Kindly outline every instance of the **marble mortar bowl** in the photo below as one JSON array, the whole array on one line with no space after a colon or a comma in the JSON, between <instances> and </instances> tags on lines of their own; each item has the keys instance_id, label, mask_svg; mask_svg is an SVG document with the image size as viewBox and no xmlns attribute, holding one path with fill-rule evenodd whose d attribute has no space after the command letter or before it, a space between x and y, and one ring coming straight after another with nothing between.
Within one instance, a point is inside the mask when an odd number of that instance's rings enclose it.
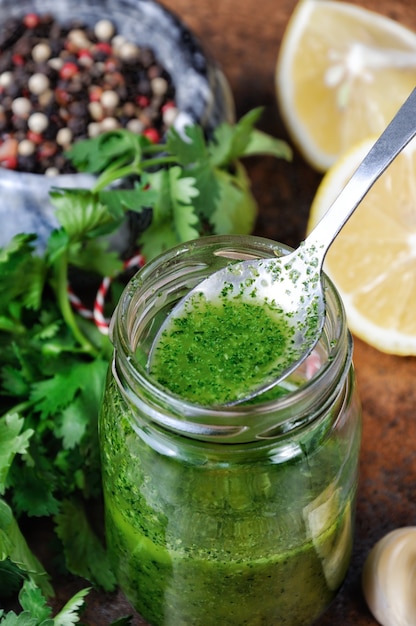
<instances>
[{"instance_id":1,"label":"marble mortar bowl","mask_svg":"<svg viewBox=\"0 0 416 626\"><path fill-rule=\"evenodd\" d=\"M21 0L0 0L0 10L3 24L8 18L22 16L28 13L51 14L56 20L65 23L76 17L79 21L91 26L101 19L110 19L117 31L132 43L152 49L159 63L170 75L176 92L175 103L180 112L175 123L176 128L182 128L191 122L200 123L208 133L223 121L233 122L234 118L234 104L227 80L213 59L208 58L194 34L185 26L177 16L153 0L77 0ZM52 187L90 187L94 180L93 176L79 173L54 176L17 172L0 167L0 247L6 245L16 233L37 233L39 248L43 247L52 229L58 225L49 198L49 192ZM124 225L114 238L114 247L121 248L130 226Z\"/></svg>"}]
</instances>

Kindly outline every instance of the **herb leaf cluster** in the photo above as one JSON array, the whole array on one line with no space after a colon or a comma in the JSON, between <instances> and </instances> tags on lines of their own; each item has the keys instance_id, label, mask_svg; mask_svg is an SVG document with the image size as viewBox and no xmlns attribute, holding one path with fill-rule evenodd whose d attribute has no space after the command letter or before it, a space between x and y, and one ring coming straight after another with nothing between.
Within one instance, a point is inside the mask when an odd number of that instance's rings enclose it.
<instances>
[{"instance_id":1,"label":"herb leaf cluster","mask_svg":"<svg viewBox=\"0 0 416 626\"><path fill-rule=\"evenodd\" d=\"M102 496L97 431L98 412L111 349L108 337L100 333L93 322L75 313L68 299L68 287L73 272L93 274L99 282L103 276L112 276L115 301L123 286L123 263L119 253L112 248L110 235L121 228L128 214L142 214L150 209L151 221L140 234L136 245L147 260L173 245L208 234L251 233L257 207L241 157L263 153L290 159L288 145L253 128L262 111L256 108L234 125L221 124L208 142L200 125L190 126L183 135L171 128L164 144L152 144L148 139L125 130L112 131L98 137L76 143L68 155L78 170L97 175L90 189L55 189L50 192L59 226L50 234L45 250L39 250L36 234L18 234L0 253L0 389L2 408L0 419L0 606L18 595L21 612L0 610L0 624L7 626L65 626L78 623L87 588L76 594L54 618L48 600L53 594L53 580L32 550L29 537L24 534L25 521L36 518L53 521L61 567L108 592L117 586L103 543L101 530L90 516ZM113 624L129 624L129 618L122 618Z\"/></svg>"},{"instance_id":2,"label":"herb leaf cluster","mask_svg":"<svg viewBox=\"0 0 416 626\"><path fill-rule=\"evenodd\" d=\"M286 143L253 128L262 113L259 107L249 112L235 125L223 123L215 131L211 140L207 141L200 125L189 126L183 135L171 127L165 145L153 144L145 137L120 129L89 140L77 142L68 154L79 171L94 173L101 172L93 190L85 193L79 210L104 224L100 213L105 212L108 219L107 225L113 229L123 220L126 209L139 214L149 206L152 210L152 222L141 235L138 242L147 260L176 244L208 234L252 233L257 211L256 202L251 193L249 179L240 158L260 154L267 154L280 158L290 159L291 153ZM53 204L66 210L77 191L64 190L53 193ZM131 181L131 189L117 184L118 180Z\"/></svg>"}]
</instances>

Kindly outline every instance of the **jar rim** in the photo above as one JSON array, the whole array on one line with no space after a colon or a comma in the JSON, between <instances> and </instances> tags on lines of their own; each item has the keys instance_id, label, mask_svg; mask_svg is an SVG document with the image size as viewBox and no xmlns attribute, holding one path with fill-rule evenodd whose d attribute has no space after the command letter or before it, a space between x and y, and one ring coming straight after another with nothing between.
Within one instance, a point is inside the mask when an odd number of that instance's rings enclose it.
<instances>
[{"instance_id":1,"label":"jar rim","mask_svg":"<svg viewBox=\"0 0 416 626\"><path fill-rule=\"evenodd\" d=\"M325 411L347 376L352 360L352 338L347 328L344 307L338 292L328 276L323 275L327 304L327 314L321 340L321 357L325 357L319 368L299 386L287 389L287 393L277 398L246 404L231 406L208 407L191 402L170 392L149 375L145 366L137 360L134 344L137 322L131 313L151 276L161 278L170 264L180 264L183 257L187 255L191 256L204 248L236 250L236 255L245 250L250 257L263 253L269 256L286 254L292 251L290 247L272 240L251 235L215 235L194 240L171 249L146 264L130 281L123 293L113 317L110 334L115 348L112 367L113 375L124 398L133 409L134 416L140 419L144 413L148 420L162 427L189 437L227 442L237 442L276 437L310 423ZM199 272L196 262L193 271ZM142 298L141 305L148 312Z\"/></svg>"}]
</instances>

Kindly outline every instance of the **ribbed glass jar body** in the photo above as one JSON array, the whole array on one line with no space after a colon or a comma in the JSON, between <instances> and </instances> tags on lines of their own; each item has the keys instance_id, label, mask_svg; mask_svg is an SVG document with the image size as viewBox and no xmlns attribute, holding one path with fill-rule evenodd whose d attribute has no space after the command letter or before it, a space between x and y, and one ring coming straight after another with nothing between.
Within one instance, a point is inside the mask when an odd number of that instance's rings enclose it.
<instances>
[{"instance_id":1,"label":"ribbed glass jar body","mask_svg":"<svg viewBox=\"0 0 416 626\"><path fill-rule=\"evenodd\" d=\"M107 540L120 586L139 613L153 626L297 626L311 624L327 608L345 577L351 555L361 427L361 417L351 357L352 341L346 328L343 307L333 286L326 280L327 318L318 347L305 363L272 394L258 399L255 403L219 409L190 404L166 392L146 372L146 359L152 339L174 303L198 282L230 260L281 255L288 250L272 241L253 237L209 237L176 249L146 265L126 287L113 321L112 335L115 349L103 401L100 425Z\"/></svg>"}]
</instances>

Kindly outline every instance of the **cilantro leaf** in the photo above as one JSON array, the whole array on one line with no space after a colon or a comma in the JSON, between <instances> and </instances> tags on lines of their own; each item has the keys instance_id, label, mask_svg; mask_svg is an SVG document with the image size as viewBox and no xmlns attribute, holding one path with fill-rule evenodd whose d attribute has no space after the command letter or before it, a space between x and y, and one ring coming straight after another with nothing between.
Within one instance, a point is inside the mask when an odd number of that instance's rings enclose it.
<instances>
[{"instance_id":1,"label":"cilantro leaf","mask_svg":"<svg viewBox=\"0 0 416 626\"><path fill-rule=\"evenodd\" d=\"M90 588L85 588L76 593L65 605L61 611L56 615L53 622L55 626L70 626L79 622L79 618L78 610L84 606L84 597L89 593Z\"/></svg>"},{"instance_id":2,"label":"cilantro leaf","mask_svg":"<svg viewBox=\"0 0 416 626\"><path fill-rule=\"evenodd\" d=\"M8 245L1 249L0 250L0 276L2 278L9 273L11 268L22 261L26 261L28 253L30 257L34 249L34 243L36 236L32 234L19 234L12 238Z\"/></svg>"},{"instance_id":3,"label":"cilantro leaf","mask_svg":"<svg viewBox=\"0 0 416 626\"><path fill-rule=\"evenodd\" d=\"M67 153L66 155L73 163L78 170L97 174L108 168L114 167L114 162L121 159L123 163L136 159L140 159L142 154L143 148L150 144L149 140L144 136L129 132L123 129L112 130L93 138L76 142Z\"/></svg>"},{"instance_id":4,"label":"cilantro leaf","mask_svg":"<svg viewBox=\"0 0 416 626\"><path fill-rule=\"evenodd\" d=\"M258 130L254 129L251 134L242 156L260 155L260 154L273 156L278 158L282 158L289 161L292 157L292 151L286 142L283 141L270 136Z\"/></svg>"},{"instance_id":5,"label":"cilantro leaf","mask_svg":"<svg viewBox=\"0 0 416 626\"><path fill-rule=\"evenodd\" d=\"M16 332L18 326L18 322L17 320L7 316L8 315L0 315L0 332L3 331L10 333Z\"/></svg>"},{"instance_id":6,"label":"cilantro leaf","mask_svg":"<svg viewBox=\"0 0 416 626\"><path fill-rule=\"evenodd\" d=\"M0 560L0 601L3 600L8 599L17 594L21 587L24 580L26 580L26 575L19 567L8 558Z\"/></svg>"},{"instance_id":7,"label":"cilantro leaf","mask_svg":"<svg viewBox=\"0 0 416 626\"><path fill-rule=\"evenodd\" d=\"M101 203L98 195L92 194L89 190L81 189L67 189L65 190L55 190L50 192L51 201L56 208L55 215L70 239L75 239L79 240L83 237L95 236L107 233L109 224L114 230L119 224L120 216L112 214L107 206Z\"/></svg>"},{"instance_id":8,"label":"cilantro leaf","mask_svg":"<svg viewBox=\"0 0 416 626\"><path fill-rule=\"evenodd\" d=\"M145 208L153 205L156 200L157 196L156 192L149 186L149 175L143 173L139 181L135 181L133 187L128 189L121 188L99 191L99 200L108 207L115 216L119 212L123 212L124 208L140 213Z\"/></svg>"},{"instance_id":9,"label":"cilantro leaf","mask_svg":"<svg viewBox=\"0 0 416 626\"><path fill-rule=\"evenodd\" d=\"M99 276L115 276L122 271L123 265L118 254L113 250L109 250L108 242L100 239L89 239L81 244L72 246L69 251L69 255L68 259L70 264L75 268L79 268L84 272L91 272L95 273Z\"/></svg>"},{"instance_id":10,"label":"cilantro leaf","mask_svg":"<svg viewBox=\"0 0 416 626\"><path fill-rule=\"evenodd\" d=\"M245 152L250 140L254 125L258 120L262 112L262 108L258 108L252 110L240 119L237 124L233 125L224 123L220 125L215 129L213 139L209 146L210 158L212 163L218 167L226 167L240 158Z\"/></svg>"},{"instance_id":11,"label":"cilantro leaf","mask_svg":"<svg viewBox=\"0 0 416 626\"><path fill-rule=\"evenodd\" d=\"M69 403L67 405L57 420L56 433L58 437L62 437L64 449L72 448L81 443L83 437L88 427L91 426L91 415L98 415L101 398L108 366L106 361L98 359L90 363L84 364L80 367L74 366L73 370L76 370L74 377L78 375L83 376L82 385L78 388L79 392L76 398Z\"/></svg>"},{"instance_id":12,"label":"cilantro leaf","mask_svg":"<svg viewBox=\"0 0 416 626\"><path fill-rule=\"evenodd\" d=\"M0 310L6 317L10 310L10 301L18 301L28 308L39 309L45 278L46 270L44 260L34 255L34 235L16 235L6 247L0 250Z\"/></svg>"},{"instance_id":13,"label":"cilantro leaf","mask_svg":"<svg viewBox=\"0 0 416 626\"><path fill-rule=\"evenodd\" d=\"M224 168L244 157L261 154L268 155L289 160L292 158L292 151L286 142L282 141L254 128L255 123L258 121L262 112L262 108L257 108L249 112L239 120L237 124L233 126L225 124L218 126L214 133L214 137L209 147L211 162L218 167Z\"/></svg>"},{"instance_id":14,"label":"cilantro leaf","mask_svg":"<svg viewBox=\"0 0 416 626\"><path fill-rule=\"evenodd\" d=\"M181 176L181 168L174 166L168 170L170 187L171 192L174 204L181 203L185 205L190 205L192 199L199 195L199 191L195 187L195 180L191 177Z\"/></svg>"},{"instance_id":15,"label":"cilantro leaf","mask_svg":"<svg viewBox=\"0 0 416 626\"><path fill-rule=\"evenodd\" d=\"M53 231L50 235L47 242L47 247L45 256L48 260L49 264L53 266L53 265L57 263L61 257L65 255L67 251L70 244L70 239L68 233L62 228Z\"/></svg>"},{"instance_id":16,"label":"cilantro leaf","mask_svg":"<svg viewBox=\"0 0 416 626\"><path fill-rule=\"evenodd\" d=\"M179 167L173 167L169 169L169 179L172 198L173 212L173 224L177 237L178 242L184 242L198 237L198 229L194 227L198 224L199 220L191 203L193 198L200 193L195 187L193 178L189 177L181 177L181 171Z\"/></svg>"},{"instance_id":17,"label":"cilantro leaf","mask_svg":"<svg viewBox=\"0 0 416 626\"><path fill-rule=\"evenodd\" d=\"M202 128L196 125L186 127L185 132L186 137L184 137L173 127L170 128L167 136L167 152L174 155L178 163L183 166L193 165L206 162L209 158L209 154L206 142Z\"/></svg>"},{"instance_id":18,"label":"cilantro leaf","mask_svg":"<svg viewBox=\"0 0 416 626\"><path fill-rule=\"evenodd\" d=\"M17 615L14 611L10 611L8 614L3 617L0 613L1 618L0 623L2 626L39 626L39 623L37 619L33 617L29 613L25 611ZM53 626L53 622L50 622L50 624L41 626Z\"/></svg>"},{"instance_id":19,"label":"cilantro leaf","mask_svg":"<svg viewBox=\"0 0 416 626\"><path fill-rule=\"evenodd\" d=\"M199 219L191 202L199 193L195 186L194 178L187 176L183 176L179 167L173 166L167 170L163 170L155 173L151 176L152 187L157 194L157 201L153 208L152 223L140 237L140 244L145 258L151 258L170 247L189 240L198 237L199 229L195 227L199 224Z\"/></svg>"},{"instance_id":20,"label":"cilantro leaf","mask_svg":"<svg viewBox=\"0 0 416 626\"><path fill-rule=\"evenodd\" d=\"M139 245L146 259L150 259L178 243L176 232L172 227L173 217L173 212L172 199L170 189L170 179L168 170L162 170L152 173L150 178L152 188L156 196L156 200L153 206L151 224L139 237Z\"/></svg>"},{"instance_id":21,"label":"cilantro leaf","mask_svg":"<svg viewBox=\"0 0 416 626\"><path fill-rule=\"evenodd\" d=\"M142 252L146 259L151 259L179 243L175 232L172 228L171 222L167 219L156 224L152 224L139 236L139 242Z\"/></svg>"},{"instance_id":22,"label":"cilantro leaf","mask_svg":"<svg viewBox=\"0 0 416 626\"><path fill-rule=\"evenodd\" d=\"M53 594L52 588L49 582L49 577L41 564L31 551L15 519L11 508L4 500L0 499L0 562L8 558L13 563L19 567L42 591L45 595L49 596Z\"/></svg>"},{"instance_id":23,"label":"cilantro leaf","mask_svg":"<svg viewBox=\"0 0 416 626\"><path fill-rule=\"evenodd\" d=\"M78 396L74 401L65 408L60 415L59 424L56 431L58 436L62 438L64 450L73 448L80 443L86 431L88 423L85 419L83 411L82 401Z\"/></svg>"},{"instance_id":24,"label":"cilantro leaf","mask_svg":"<svg viewBox=\"0 0 416 626\"><path fill-rule=\"evenodd\" d=\"M13 610L4 615L4 611L0 610L0 624L7 626L71 626L79 622L80 617L79 612L84 606L84 599L90 590L89 588L82 589L69 599L63 608L53 618L51 609L47 604L46 599L41 590L32 580L28 579L24 583L19 595L19 602L23 610L18 616ZM120 625L124 622L120 620Z\"/></svg>"},{"instance_id":25,"label":"cilantro leaf","mask_svg":"<svg viewBox=\"0 0 416 626\"><path fill-rule=\"evenodd\" d=\"M60 513L55 516L56 530L58 536L63 543L67 564L71 572L95 583L107 591L115 590L116 581L110 566L107 553L92 528L81 502L65 500L62 505Z\"/></svg>"},{"instance_id":26,"label":"cilantro leaf","mask_svg":"<svg viewBox=\"0 0 416 626\"><path fill-rule=\"evenodd\" d=\"M9 469L13 461L16 454L24 454L28 447L30 438L34 432L32 429L27 429L22 432L24 425L24 420L16 413L8 414L0 418L0 494L4 494L5 488L5 484Z\"/></svg>"},{"instance_id":27,"label":"cilantro leaf","mask_svg":"<svg viewBox=\"0 0 416 626\"><path fill-rule=\"evenodd\" d=\"M199 233L198 229L194 227L200 222L196 214L192 205L186 205L175 202L173 209L173 221L175 232L177 236L176 243L185 242L197 238Z\"/></svg>"},{"instance_id":28,"label":"cilantro leaf","mask_svg":"<svg viewBox=\"0 0 416 626\"><path fill-rule=\"evenodd\" d=\"M195 210L199 217L201 225L206 221L210 221L211 216L217 211L220 194L220 185L219 176L223 170L217 169L208 159L206 162L196 165L189 169L189 173L191 173L195 181L195 187L199 190L199 194L193 198L193 203ZM215 225L214 224L214 232L220 235L220 231L215 231ZM202 225L199 232L203 232ZM224 211L228 212L228 206ZM225 208L221 207L222 211Z\"/></svg>"},{"instance_id":29,"label":"cilantro leaf","mask_svg":"<svg viewBox=\"0 0 416 626\"><path fill-rule=\"evenodd\" d=\"M48 619L51 617L52 612L51 608L47 605L47 601L40 588L35 584L33 580L29 579L24 581L24 583L19 595L19 601L22 608L39 621L36 622L46 626L45 621L50 621L50 624L53 624L53 621Z\"/></svg>"},{"instance_id":30,"label":"cilantro leaf","mask_svg":"<svg viewBox=\"0 0 416 626\"><path fill-rule=\"evenodd\" d=\"M249 189L249 180L243 165L239 163L235 174L232 178L227 172L218 169L216 173L216 178L219 191L219 197L216 210L210 218L214 226L215 231L220 234L230 234L238 230L241 234L249 234L253 228L256 215L256 203Z\"/></svg>"},{"instance_id":31,"label":"cilantro leaf","mask_svg":"<svg viewBox=\"0 0 416 626\"><path fill-rule=\"evenodd\" d=\"M153 206L152 223L153 226L157 226L167 221L171 224L172 206L169 174L168 170L160 170L149 175L150 184L155 195L155 201Z\"/></svg>"},{"instance_id":32,"label":"cilantro leaf","mask_svg":"<svg viewBox=\"0 0 416 626\"><path fill-rule=\"evenodd\" d=\"M16 514L20 515L24 513L36 517L49 516L55 514L59 509L59 502L54 494L59 484L59 476L55 476L53 462L45 456L45 452L38 444L31 442L30 451L20 463L15 463L11 469L9 475L9 485L12 490L11 498Z\"/></svg>"},{"instance_id":33,"label":"cilantro leaf","mask_svg":"<svg viewBox=\"0 0 416 626\"><path fill-rule=\"evenodd\" d=\"M80 390L88 389L91 377L94 373L94 368L98 366L93 362L89 363L73 359L65 365L52 377L33 383L30 397L31 401L36 403L37 409L41 414L42 417L49 416L55 416L72 402ZM97 367L101 370L101 364Z\"/></svg>"}]
</instances>

